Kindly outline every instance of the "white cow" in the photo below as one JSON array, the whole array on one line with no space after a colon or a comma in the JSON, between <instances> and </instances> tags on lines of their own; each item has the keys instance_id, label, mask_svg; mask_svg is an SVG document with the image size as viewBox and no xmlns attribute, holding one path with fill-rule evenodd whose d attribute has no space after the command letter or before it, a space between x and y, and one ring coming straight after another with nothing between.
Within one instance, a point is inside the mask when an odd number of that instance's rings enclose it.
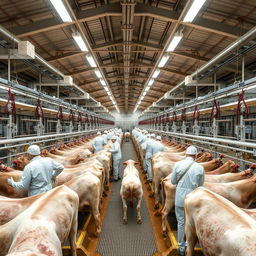
<instances>
[{"instance_id":1,"label":"white cow","mask_svg":"<svg viewBox=\"0 0 256 256\"><path fill-rule=\"evenodd\" d=\"M256 244L255 240L256 232L256 222L247 214L241 209L231 202L223 197L205 188L201 187L195 190L186 196L184 207L185 209L185 235L188 243L186 256L192 256L195 245L198 239L205 256L210 256L214 255L219 256L256 256Z\"/></svg>"},{"instance_id":2,"label":"white cow","mask_svg":"<svg viewBox=\"0 0 256 256\"><path fill-rule=\"evenodd\" d=\"M63 185L47 192L35 201L33 204L20 214L9 222L1 226L0 227L0 256L16 256L41 255L62 256L62 249L61 247L69 237L72 252L72 256L76 256L77 215L79 203L79 199L77 194L66 186Z\"/></svg>"},{"instance_id":3,"label":"white cow","mask_svg":"<svg viewBox=\"0 0 256 256\"><path fill-rule=\"evenodd\" d=\"M129 198L131 203L134 197L137 201L137 208L136 206L137 212L137 223L141 225L142 221L140 210L140 207L143 194L142 185L140 180L138 171L135 167L136 162L132 160L128 160L122 164L124 164L128 165L127 166L124 170L123 178L121 186L120 194L122 199L123 205L123 210L124 212L123 221L126 225L127 223L127 201Z\"/></svg>"}]
</instances>

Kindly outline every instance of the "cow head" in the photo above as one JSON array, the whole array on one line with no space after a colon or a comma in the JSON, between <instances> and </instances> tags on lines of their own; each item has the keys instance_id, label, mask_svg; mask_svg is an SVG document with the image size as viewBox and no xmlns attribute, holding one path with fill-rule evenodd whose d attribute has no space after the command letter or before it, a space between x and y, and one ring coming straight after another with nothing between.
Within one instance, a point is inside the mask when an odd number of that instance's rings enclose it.
<instances>
[{"instance_id":1,"label":"cow head","mask_svg":"<svg viewBox=\"0 0 256 256\"><path fill-rule=\"evenodd\" d=\"M221 159L224 158L225 155L223 154L219 154L219 158Z\"/></svg>"},{"instance_id":2,"label":"cow head","mask_svg":"<svg viewBox=\"0 0 256 256\"><path fill-rule=\"evenodd\" d=\"M232 168L232 172L237 172L239 167L240 167L238 163L237 165L236 163L232 161L231 168Z\"/></svg>"},{"instance_id":3,"label":"cow head","mask_svg":"<svg viewBox=\"0 0 256 256\"><path fill-rule=\"evenodd\" d=\"M49 152L54 154L56 151L56 149L57 148L53 147L49 150Z\"/></svg>"},{"instance_id":4,"label":"cow head","mask_svg":"<svg viewBox=\"0 0 256 256\"><path fill-rule=\"evenodd\" d=\"M23 170L25 167L29 162L29 161L26 157L22 156L18 157L15 161L14 159L13 164L15 168L15 169L19 170Z\"/></svg>"},{"instance_id":5,"label":"cow head","mask_svg":"<svg viewBox=\"0 0 256 256\"><path fill-rule=\"evenodd\" d=\"M49 155L49 151L46 149L42 149L41 152L41 156L46 157Z\"/></svg>"},{"instance_id":6,"label":"cow head","mask_svg":"<svg viewBox=\"0 0 256 256\"><path fill-rule=\"evenodd\" d=\"M249 169L254 170L256 169L256 164L252 164L249 168Z\"/></svg>"},{"instance_id":7,"label":"cow head","mask_svg":"<svg viewBox=\"0 0 256 256\"><path fill-rule=\"evenodd\" d=\"M133 164L134 165L139 164L139 163L133 160L128 160L124 162L123 161L123 165Z\"/></svg>"},{"instance_id":8,"label":"cow head","mask_svg":"<svg viewBox=\"0 0 256 256\"><path fill-rule=\"evenodd\" d=\"M242 172L242 176L252 176L253 174L251 169L248 169Z\"/></svg>"}]
</instances>

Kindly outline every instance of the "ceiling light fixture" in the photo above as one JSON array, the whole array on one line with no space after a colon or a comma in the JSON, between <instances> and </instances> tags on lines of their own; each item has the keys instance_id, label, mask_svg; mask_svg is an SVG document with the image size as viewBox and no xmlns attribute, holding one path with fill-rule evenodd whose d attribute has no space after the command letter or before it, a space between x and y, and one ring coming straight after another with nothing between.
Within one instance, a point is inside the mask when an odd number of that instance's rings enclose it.
<instances>
[{"instance_id":1,"label":"ceiling light fixture","mask_svg":"<svg viewBox=\"0 0 256 256\"><path fill-rule=\"evenodd\" d=\"M168 60L170 56L168 54L164 54L161 60L158 65L159 69L160 68L164 67Z\"/></svg>"},{"instance_id":2,"label":"ceiling light fixture","mask_svg":"<svg viewBox=\"0 0 256 256\"><path fill-rule=\"evenodd\" d=\"M187 13L184 19L183 18L183 22L192 22L205 2L207 0L194 0L194 1Z\"/></svg>"},{"instance_id":3,"label":"ceiling light fixture","mask_svg":"<svg viewBox=\"0 0 256 256\"><path fill-rule=\"evenodd\" d=\"M153 74L152 77L154 79L156 79L160 73L162 71L160 69L156 69Z\"/></svg>"},{"instance_id":4,"label":"ceiling light fixture","mask_svg":"<svg viewBox=\"0 0 256 256\"><path fill-rule=\"evenodd\" d=\"M106 86L106 83L104 79L100 79L100 83L104 86Z\"/></svg>"},{"instance_id":5,"label":"ceiling light fixture","mask_svg":"<svg viewBox=\"0 0 256 256\"><path fill-rule=\"evenodd\" d=\"M72 33L72 35L73 39L74 39L81 50L82 51L88 51L88 49L80 33L78 32L74 33Z\"/></svg>"},{"instance_id":6,"label":"ceiling light fixture","mask_svg":"<svg viewBox=\"0 0 256 256\"><path fill-rule=\"evenodd\" d=\"M50 0L50 1L61 18L63 22L72 22L72 20L67 10L62 1L63 0Z\"/></svg>"},{"instance_id":7,"label":"ceiling light fixture","mask_svg":"<svg viewBox=\"0 0 256 256\"><path fill-rule=\"evenodd\" d=\"M154 83L154 79L150 79L148 83L148 86L150 86Z\"/></svg>"},{"instance_id":8,"label":"ceiling light fixture","mask_svg":"<svg viewBox=\"0 0 256 256\"><path fill-rule=\"evenodd\" d=\"M86 58L88 62L91 67L97 67L97 65L95 61L91 55L89 53L88 55L87 53Z\"/></svg>"},{"instance_id":9,"label":"ceiling light fixture","mask_svg":"<svg viewBox=\"0 0 256 256\"><path fill-rule=\"evenodd\" d=\"M181 40L183 36L182 32L176 32L167 49L167 53L168 52L174 51L177 46Z\"/></svg>"},{"instance_id":10,"label":"ceiling light fixture","mask_svg":"<svg viewBox=\"0 0 256 256\"><path fill-rule=\"evenodd\" d=\"M94 71L96 75L98 78L102 78L102 75L100 71L98 70L100 69L95 69Z\"/></svg>"}]
</instances>

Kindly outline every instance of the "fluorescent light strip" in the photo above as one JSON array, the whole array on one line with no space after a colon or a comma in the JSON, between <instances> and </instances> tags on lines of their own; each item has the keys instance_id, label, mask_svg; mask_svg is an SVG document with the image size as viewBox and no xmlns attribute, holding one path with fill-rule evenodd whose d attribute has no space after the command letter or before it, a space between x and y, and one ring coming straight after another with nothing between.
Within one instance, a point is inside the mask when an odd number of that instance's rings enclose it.
<instances>
[{"instance_id":1,"label":"fluorescent light strip","mask_svg":"<svg viewBox=\"0 0 256 256\"><path fill-rule=\"evenodd\" d=\"M167 54L163 55L163 56L161 60L158 65L159 68L164 67L168 60L170 56Z\"/></svg>"},{"instance_id":2,"label":"fluorescent light strip","mask_svg":"<svg viewBox=\"0 0 256 256\"><path fill-rule=\"evenodd\" d=\"M72 35L73 39L74 39L81 50L82 51L88 51L88 49L83 39L82 38L81 34L77 32L78 33L73 33Z\"/></svg>"},{"instance_id":3,"label":"fluorescent light strip","mask_svg":"<svg viewBox=\"0 0 256 256\"><path fill-rule=\"evenodd\" d=\"M207 0L194 0L194 1L186 15L184 19L182 20L185 22L192 22L205 2Z\"/></svg>"},{"instance_id":4,"label":"fluorescent light strip","mask_svg":"<svg viewBox=\"0 0 256 256\"><path fill-rule=\"evenodd\" d=\"M57 11L63 22L72 22L72 20L67 10L62 1L63 0L50 0L50 1L54 7L56 11Z\"/></svg>"},{"instance_id":5,"label":"fluorescent light strip","mask_svg":"<svg viewBox=\"0 0 256 256\"><path fill-rule=\"evenodd\" d=\"M153 74L152 77L154 79L156 79L160 73L162 71L160 69L156 69Z\"/></svg>"},{"instance_id":6,"label":"fluorescent light strip","mask_svg":"<svg viewBox=\"0 0 256 256\"><path fill-rule=\"evenodd\" d=\"M104 86L106 86L106 83L104 79L100 79L100 83Z\"/></svg>"},{"instance_id":7,"label":"fluorescent light strip","mask_svg":"<svg viewBox=\"0 0 256 256\"><path fill-rule=\"evenodd\" d=\"M177 46L181 40L183 36L183 34L181 33L176 33L169 45L167 49L167 53L168 52L174 51Z\"/></svg>"},{"instance_id":8,"label":"fluorescent light strip","mask_svg":"<svg viewBox=\"0 0 256 256\"><path fill-rule=\"evenodd\" d=\"M148 83L148 86L150 86L154 83L154 79L150 79Z\"/></svg>"},{"instance_id":9,"label":"fluorescent light strip","mask_svg":"<svg viewBox=\"0 0 256 256\"><path fill-rule=\"evenodd\" d=\"M98 78L102 78L102 75L99 69L95 69L94 71L96 75Z\"/></svg>"},{"instance_id":10,"label":"fluorescent light strip","mask_svg":"<svg viewBox=\"0 0 256 256\"><path fill-rule=\"evenodd\" d=\"M97 67L97 65L95 61L91 55L89 53L88 55L87 53L86 58L88 62L91 67Z\"/></svg>"}]
</instances>

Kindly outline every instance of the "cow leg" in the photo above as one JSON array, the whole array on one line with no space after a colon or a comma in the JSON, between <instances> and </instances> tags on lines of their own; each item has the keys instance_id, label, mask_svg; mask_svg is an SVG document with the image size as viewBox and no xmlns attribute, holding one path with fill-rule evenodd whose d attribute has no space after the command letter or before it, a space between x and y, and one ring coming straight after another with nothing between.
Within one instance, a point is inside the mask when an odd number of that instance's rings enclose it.
<instances>
[{"instance_id":1,"label":"cow leg","mask_svg":"<svg viewBox=\"0 0 256 256\"><path fill-rule=\"evenodd\" d=\"M159 190L160 180L158 176L156 174L154 184L154 188L155 202L154 209L159 209L159 200L160 202L159 195Z\"/></svg>"},{"instance_id":2,"label":"cow leg","mask_svg":"<svg viewBox=\"0 0 256 256\"><path fill-rule=\"evenodd\" d=\"M137 212L137 224L141 224L142 222L141 214L140 209L142 198L142 194L141 196L138 200L137 207L136 206Z\"/></svg>"},{"instance_id":3,"label":"cow leg","mask_svg":"<svg viewBox=\"0 0 256 256\"><path fill-rule=\"evenodd\" d=\"M193 256L194 252L194 249L197 241L198 241L194 224L190 217L188 212L185 207L185 235L187 243L187 247L186 254L188 256Z\"/></svg>"},{"instance_id":4,"label":"cow leg","mask_svg":"<svg viewBox=\"0 0 256 256\"><path fill-rule=\"evenodd\" d=\"M69 239L71 250L71 255L73 256L77 256L76 247L76 239L78 224L78 205L75 209L75 213L74 213L71 226L69 235Z\"/></svg>"},{"instance_id":5,"label":"cow leg","mask_svg":"<svg viewBox=\"0 0 256 256\"><path fill-rule=\"evenodd\" d=\"M127 216L127 204L125 198L122 197L123 207L123 214L124 212L123 219L123 223L126 224L128 223Z\"/></svg>"},{"instance_id":6,"label":"cow leg","mask_svg":"<svg viewBox=\"0 0 256 256\"><path fill-rule=\"evenodd\" d=\"M167 222L167 217L169 213L174 205L174 201L175 202L171 196L170 190L167 183L163 181L162 191L163 197L162 199L164 200L163 202L163 206L161 212L160 212L162 216L162 228L163 236L167 236L166 224Z\"/></svg>"}]
</instances>

